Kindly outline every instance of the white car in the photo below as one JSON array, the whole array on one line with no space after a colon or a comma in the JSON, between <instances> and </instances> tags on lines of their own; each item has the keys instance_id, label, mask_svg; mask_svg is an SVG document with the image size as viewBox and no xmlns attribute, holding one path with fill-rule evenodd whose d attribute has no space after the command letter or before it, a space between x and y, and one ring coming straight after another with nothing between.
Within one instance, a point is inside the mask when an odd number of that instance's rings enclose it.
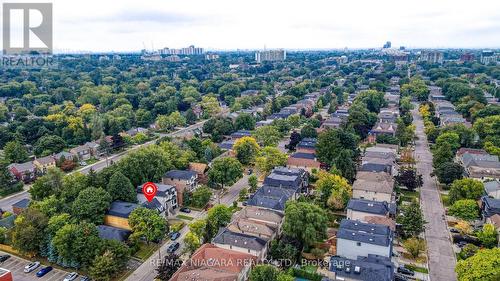
<instances>
[{"instance_id":1,"label":"white car","mask_svg":"<svg viewBox=\"0 0 500 281\"><path fill-rule=\"evenodd\" d=\"M76 279L78 275L78 273L74 272L72 272L66 276L64 280L65 281L72 281Z\"/></svg>"},{"instance_id":2,"label":"white car","mask_svg":"<svg viewBox=\"0 0 500 281\"><path fill-rule=\"evenodd\" d=\"M25 273L29 273L33 271L40 266L40 262L36 261L37 262L32 262L24 267L24 271Z\"/></svg>"}]
</instances>

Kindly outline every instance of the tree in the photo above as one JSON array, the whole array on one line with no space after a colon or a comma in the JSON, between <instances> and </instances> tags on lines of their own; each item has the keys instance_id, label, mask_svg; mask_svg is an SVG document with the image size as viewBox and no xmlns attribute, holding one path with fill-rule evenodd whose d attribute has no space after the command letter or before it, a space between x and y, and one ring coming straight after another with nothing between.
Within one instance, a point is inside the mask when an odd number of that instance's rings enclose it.
<instances>
[{"instance_id":1,"label":"tree","mask_svg":"<svg viewBox=\"0 0 500 281\"><path fill-rule=\"evenodd\" d=\"M59 152L63 150L66 146L66 142L60 137L56 135L44 135L37 141L34 147L34 151L37 156L44 156Z\"/></svg>"},{"instance_id":2,"label":"tree","mask_svg":"<svg viewBox=\"0 0 500 281\"><path fill-rule=\"evenodd\" d=\"M320 171L318 175L318 179L316 182L316 187L319 193L320 200L323 206L327 206L335 210L341 210L345 208L349 199L352 195L352 188L349 184L346 179L338 175L331 174L323 171Z\"/></svg>"},{"instance_id":3,"label":"tree","mask_svg":"<svg viewBox=\"0 0 500 281\"><path fill-rule=\"evenodd\" d=\"M382 107L383 107L387 105L387 103L384 97L384 93L374 90L365 90L360 93L356 96L355 103L363 103L370 112L373 112L378 113Z\"/></svg>"},{"instance_id":4,"label":"tree","mask_svg":"<svg viewBox=\"0 0 500 281\"><path fill-rule=\"evenodd\" d=\"M3 149L4 149L4 155L5 159L11 163L19 163L26 162L28 158L28 153L26 149L20 142L16 141L12 141L6 143Z\"/></svg>"},{"instance_id":5,"label":"tree","mask_svg":"<svg viewBox=\"0 0 500 281\"><path fill-rule=\"evenodd\" d=\"M143 236L148 243L154 241L160 241L165 235L168 230L168 226L164 218L155 210L148 209L143 207L140 207L133 210L129 217L129 224L132 229L134 233L139 233L138 235Z\"/></svg>"},{"instance_id":6,"label":"tree","mask_svg":"<svg viewBox=\"0 0 500 281\"><path fill-rule=\"evenodd\" d=\"M437 147L433 152L433 167L436 168L443 164L443 163L452 162L453 157L454 153L450 144L448 143L442 143L441 145L437 146Z\"/></svg>"},{"instance_id":7,"label":"tree","mask_svg":"<svg viewBox=\"0 0 500 281\"><path fill-rule=\"evenodd\" d=\"M278 276L279 274L279 270L275 267L271 265L257 265L251 270L249 278L249 281L277 281Z\"/></svg>"},{"instance_id":8,"label":"tree","mask_svg":"<svg viewBox=\"0 0 500 281\"><path fill-rule=\"evenodd\" d=\"M418 257L422 251L425 251L425 242L423 239L413 238L409 238L403 242L403 246L410 254L413 258L414 259L418 258Z\"/></svg>"},{"instance_id":9,"label":"tree","mask_svg":"<svg viewBox=\"0 0 500 281\"><path fill-rule=\"evenodd\" d=\"M239 161L233 158L226 157L216 159L212 162L212 166L208 173L209 180L212 184L219 185L223 188L227 185L233 185L242 175L243 169Z\"/></svg>"},{"instance_id":10,"label":"tree","mask_svg":"<svg viewBox=\"0 0 500 281\"><path fill-rule=\"evenodd\" d=\"M262 148L259 154L255 159L256 165L259 170L262 174L268 174L274 167L281 166L285 166L288 158L287 154L281 152L278 148L274 147L267 146Z\"/></svg>"},{"instance_id":11,"label":"tree","mask_svg":"<svg viewBox=\"0 0 500 281\"><path fill-rule=\"evenodd\" d=\"M236 130L253 130L255 127L255 122L256 124L255 118L251 115L247 113L240 113L235 120L235 126Z\"/></svg>"},{"instance_id":12,"label":"tree","mask_svg":"<svg viewBox=\"0 0 500 281\"><path fill-rule=\"evenodd\" d=\"M200 241L203 242L207 236L207 221L203 219L199 219L194 221L188 225L189 227L190 232L191 232L199 238L200 238Z\"/></svg>"},{"instance_id":13,"label":"tree","mask_svg":"<svg viewBox=\"0 0 500 281\"><path fill-rule=\"evenodd\" d=\"M233 150L235 151L237 159L243 164L248 164L252 163L260 148L255 139L251 137L244 137L237 139L233 146Z\"/></svg>"},{"instance_id":14,"label":"tree","mask_svg":"<svg viewBox=\"0 0 500 281\"><path fill-rule=\"evenodd\" d=\"M405 186L406 188L410 190L414 190L417 188L422 186L423 182L423 180L422 175L418 175L416 169L412 167L408 166L403 166L405 167L401 167L398 174L395 178L398 184Z\"/></svg>"},{"instance_id":15,"label":"tree","mask_svg":"<svg viewBox=\"0 0 500 281\"><path fill-rule=\"evenodd\" d=\"M422 233L424 229L424 224L426 224L418 202L414 200L410 204L403 208L402 215L398 216L397 221L399 223L402 225L402 233L403 237L416 237Z\"/></svg>"},{"instance_id":16,"label":"tree","mask_svg":"<svg viewBox=\"0 0 500 281\"><path fill-rule=\"evenodd\" d=\"M321 133L318 137L316 148L316 154L321 162L333 166L335 165L335 161L338 157L342 150L357 151L358 147L358 137L354 134L343 129L330 129ZM352 155L353 158L356 155Z\"/></svg>"},{"instance_id":17,"label":"tree","mask_svg":"<svg viewBox=\"0 0 500 281\"><path fill-rule=\"evenodd\" d=\"M216 115L221 112L221 106L220 108L219 103L215 97L211 96L203 96L202 99L203 100L199 103L204 112L210 116L211 117L215 116Z\"/></svg>"},{"instance_id":18,"label":"tree","mask_svg":"<svg viewBox=\"0 0 500 281\"><path fill-rule=\"evenodd\" d=\"M100 281L107 281L111 280L116 273L116 267L115 263L114 256L110 251L106 251L103 255L96 256L89 270L90 275L93 280Z\"/></svg>"},{"instance_id":19,"label":"tree","mask_svg":"<svg viewBox=\"0 0 500 281\"><path fill-rule=\"evenodd\" d=\"M81 191L76 199L73 203L72 208L72 214L80 220L85 220L97 224L102 224L106 210L108 209L112 200L110 194L106 191L100 188L90 187Z\"/></svg>"},{"instance_id":20,"label":"tree","mask_svg":"<svg viewBox=\"0 0 500 281\"><path fill-rule=\"evenodd\" d=\"M79 172L76 172L63 177L63 184L61 193L57 194L65 203L70 204L76 199L80 192L88 187L88 180L86 176Z\"/></svg>"},{"instance_id":21,"label":"tree","mask_svg":"<svg viewBox=\"0 0 500 281\"><path fill-rule=\"evenodd\" d=\"M444 184L449 184L453 182L458 179L462 179L464 171L462 166L460 164L452 162L445 162L437 166L437 167L434 172L440 182Z\"/></svg>"},{"instance_id":22,"label":"tree","mask_svg":"<svg viewBox=\"0 0 500 281\"><path fill-rule=\"evenodd\" d=\"M263 146L277 146L282 137L281 134L278 129L274 126L269 125L267 126L263 126L256 129L253 135L259 143Z\"/></svg>"},{"instance_id":23,"label":"tree","mask_svg":"<svg viewBox=\"0 0 500 281\"><path fill-rule=\"evenodd\" d=\"M84 267L90 265L95 256L98 254L99 247L98 246L100 241L97 229L94 224L83 222L76 224L67 224L65 225L57 231L52 241L53 245L59 256L69 264L76 264L76 267Z\"/></svg>"},{"instance_id":24,"label":"tree","mask_svg":"<svg viewBox=\"0 0 500 281\"><path fill-rule=\"evenodd\" d=\"M354 156L353 157L353 152L350 150L345 149L341 150L339 154L334 160L334 167L337 168L341 175L345 178L351 182L352 182L355 176L356 172L356 164L353 160Z\"/></svg>"},{"instance_id":25,"label":"tree","mask_svg":"<svg viewBox=\"0 0 500 281\"><path fill-rule=\"evenodd\" d=\"M182 265L183 261L174 253L172 253L162 259L163 260L156 270L158 274L156 278L161 280L164 281L168 281L173 275Z\"/></svg>"},{"instance_id":26,"label":"tree","mask_svg":"<svg viewBox=\"0 0 500 281\"><path fill-rule=\"evenodd\" d=\"M476 202L474 200L466 199L462 199L454 202L452 206L449 209L449 214L454 216L465 220L470 221L477 219L479 215L479 209Z\"/></svg>"},{"instance_id":27,"label":"tree","mask_svg":"<svg viewBox=\"0 0 500 281\"><path fill-rule=\"evenodd\" d=\"M285 209L285 221L283 227L283 233L298 240L308 249L314 243L326 238L327 218L326 212L320 207L314 204L303 202L297 202L288 202Z\"/></svg>"},{"instance_id":28,"label":"tree","mask_svg":"<svg viewBox=\"0 0 500 281\"><path fill-rule=\"evenodd\" d=\"M436 140L436 144L438 147L441 146L446 143L450 145L451 149L454 154L459 147L460 149L460 137L457 133L451 132L447 132L439 135Z\"/></svg>"},{"instance_id":29,"label":"tree","mask_svg":"<svg viewBox=\"0 0 500 281\"><path fill-rule=\"evenodd\" d=\"M16 249L22 253L37 253L44 239L44 231L47 226L48 222L48 218L42 213L40 211L28 208L19 215L15 220L14 226L11 233L12 246Z\"/></svg>"},{"instance_id":30,"label":"tree","mask_svg":"<svg viewBox=\"0 0 500 281\"><path fill-rule=\"evenodd\" d=\"M51 195L60 194L62 190L63 186L63 181L64 173L60 169L56 168L50 168L47 170L47 174L37 179L29 190L29 192L34 200L41 200Z\"/></svg>"},{"instance_id":31,"label":"tree","mask_svg":"<svg viewBox=\"0 0 500 281\"><path fill-rule=\"evenodd\" d=\"M476 254L469 258L458 262L455 270L457 273L459 281L474 281L478 280L485 281L494 281L500 279L500 248L495 248L493 249L485 249L479 250Z\"/></svg>"},{"instance_id":32,"label":"tree","mask_svg":"<svg viewBox=\"0 0 500 281\"><path fill-rule=\"evenodd\" d=\"M112 201L119 200L129 202L137 202L136 190L128 178L119 171L117 171L111 177L109 182L107 186L107 189L112 198Z\"/></svg>"},{"instance_id":33,"label":"tree","mask_svg":"<svg viewBox=\"0 0 500 281\"><path fill-rule=\"evenodd\" d=\"M198 188L192 193L191 198L191 206L198 208L203 208L207 205L212 195L211 191L208 187L204 186L199 188Z\"/></svg>"},{"instance_id":34,"label":"tree","mask_svg":"<svg viewBox=\"0 0 500 281\"><path fill-rule=\"evenodd\" d=\"M307 124L302 128L300 133L302 138L316 138L317 136L317 132L315 128L311 125L309 124Z\"/></svg>"},{"instance_id":35,"label":"tree","mask_svg":"<svg viewBox=\"0 0 500 281\"><path fill-rule=\"evenodd\" d=\"M108 280L113 277L125 267L129 259L130 251L129 247L125 244L119 241L113 240L102 240L101 247L101 253L96 256L94 260L90 269L90 274L96 280ZM109 264L109 260L111 260L113 264ZM107 257L103 259L99 257Z\"/></svg>"},{"instance_id":36,"label":"tree","mask_svg":"<svg viewBox=\"0 0 500 281\"><path fill-rule=\"evenodd\" d=\"M493 248L497 246L498 244L497 233L493 224L487 223L488 224L484 224L482 230L477 233L477 235L483 246L487 248Z\"/></svg>"},{"instance_id":37,"label":"tree","mask_svg":"<svg viewBox=\"0 0 500 281\"><path fill-rule=\"evenodd\" d=\"M299 252L299 251L293 244L285 242L285 238L281 238L281 240L272 240L269 247L269 256L274 260L290 260L291 264L288 265L283 263L279 266L283 267L286 266L290 266L296 264L297 259Z\"/></svg>"},{"instance_id":38,"label":"tree","mask_svg":"<svg viewBox=\"0 0 500 281\"><path fill-rule=\"evenodd\" d=\"M220 227L224 227L230 222L232 215L231 209L224 205L219 204L215 206L208 211L207 220L207 231L208 237L207 241L210 241L218 232Z\"/></svg>"},{"instance_id":39,"label":"tree","mask_svg":"<svg viewBox=\"0 0 500 281\"><path fill-rule=\"evenodd\" d=\"M409 96L414 97L419 101L427 101L430 90L429 89L423 80L419 77L413 77L408 84L403 84L401 88L401 95L404 96Z\"/></svg>"},{"instance_id":40,"label":"tree","mask_svg":"<svg viewBox=\"0 0 500 281\"><path fill-rule=\"evenodd\" d=\"M296 145L299 144L302 138L300 134L295 131L293 131L290 136L290 141L287 148L290 150L295 150Z\"/></svg>"},{"instance_id":41,"label":"tree","mask_svg":"<svg viewBox=\"0 0 500 281\"><path fill-rule=\"evenodd\" d=\"M449 196L450 203L452 204L457 201L463 199L471 199L476 200L480 198L483 194L484 190L484 184L478 180L467 178L462 179L454 180L451 186Z\"/></svg>"},{"instance_id":42,"label":"tree","mask_svg":"<svg viewBox=\"0 0 500 281\"><path fill-rule=\"evenodd\" d=\"M250 192L254 193L257 189L258 180L256 175L252 174L248 179L248 183L250 187Z\"/></svg>"},{"instance_id":43,"label":"tree","mask_svg":"<svg viewBox=\"0 0 500 281\"><path fill-rule=\"evenodd\" d=\"M201 240L197 235L192 232L188 232L184 238L185 250L190 254L191 254L198 249L201 245Z\"/></svg>"}]
</instances>

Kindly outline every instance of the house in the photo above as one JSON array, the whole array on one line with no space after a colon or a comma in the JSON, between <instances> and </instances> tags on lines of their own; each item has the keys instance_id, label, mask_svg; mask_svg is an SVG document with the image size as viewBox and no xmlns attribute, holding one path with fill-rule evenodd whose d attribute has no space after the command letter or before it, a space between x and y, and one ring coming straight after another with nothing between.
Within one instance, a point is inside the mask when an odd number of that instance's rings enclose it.
<instances>
[{"instance_id":1,"label":"house","mask_svg":"<svg viewBox=\"0 0 500 281\"><path fill-rule=\"evenodd\" d=\"M287 167L294 168L299 168L309 171L307 172L312 172L313 169L319 170L321 165L321 163L316 159L316 155L313 153L300 152L296 152L289 156L289 157L287 161Z\"/></svg>"},{"instance_id":2,"label":"house","mask_svg":"<svg viewBox=\"0 0 500 281\"><path fill-rule=\"evenodd\" d=\"M230 231L228 228L221 228L217 234L212 240L212 244L216 246L221 248L235 251L256 256L258 260L265 258L268 248L268 243L270 240L262 238L256 237L252 235L235 232Z\"/></svg>"},{"instance_id":3,"label":"house","mask_svg":"<svg viewBox=\"0 0 500 281\"><path fill-rule=\"evenodd\" d=\"M357 199L353 198L349 200L347 208L347 218L354 220L360 220L364 221L366 216L392 217L395 215L396 209L394 204L385 202L381 202L363 199Z\"/></svg>"},{"instance_id":4,"label":"house","mask_svg":"<svg viewBox=\"0 0 500 281\"><path fill-rule=\"evenodd\" d=\"M87 145L88 144L84 144L70 149L70 153L74 155L81 161L87 160L91 158L93 154L92 152L92 148Z\"/></svg>"},{"instance_id":5,"label":"house","mask_svg":"<svg viewBox=\"0 0 500 281\"><path fill-rule=\"evenodd\" d=\"M269 225L263 222L259 222L252 220L247 219L242 217L236 216L226 228L232 232L246 234L264 239L264 240L269 241L273 239L277 234L277 229L275 226Z\"/></svg>"},{"instance_id":6,"label":"house","mask_svg":"<svg viewBox=\"0 0 500 281\"><path fill-rule=\"evenodd\" d=\"M253 206L246 206L236 214L236 217L265 224L276 229L276 232L279 233L281 232L281 226L283 222L284 216L282 213L271 209L261 208Z\"/></svg>"},{"instance_id":7,"label":"house","mask_svg":"<svg viewBox=\"0 0 500 281\"><path fill-rule=\"evenodd\" d=\"M176 189L174 186L165 184L155 183L157 187L157 192L154 199L150 203L143 194L143 185L137 187L137 199L140 204L145 204L146 207L157 209L161 213L165 212L165 216L173 215L175 211L174 211L178 206L177 196L178 194Z\"/></svg>"},{"instance_id":8,"label":"house","mask_svg":"<svg viewBox=\"0 0 500 281\"><path fill-rule=\"evenodd\" d=\"M97 225L98 234L99 238L109 240L114 240L118 241L123 242L127 241L128 238L132 232L129 230L122 229L115 227L104 225L99 225L98 227Z\"/></svg>"},{"instance_id":9,"label":"house","mask_svg":"<svg viewBox=\"0 0 500 281\"><path fill-rule=\"evenodd\" d=\"M493 180L500 179L500 163L498 157L499 156L487 154L478 154L464 153L461 158L460 162L464 168L466 175L471 178L483 181L488 180Z\"/></svg>"},{"instance_id":10,"label":"house","mask_svg":"<svg viewBox=\"0 0 500 281\"><path fill-rule=\"evenodd\" d=\"M68 152L63 151L58 153L53 156L56 161L59 161L64 158L66 160L74 160L76 156Z\"/></svg>"},{"instance_id":11,"label":"house","mask_svg":"<svg viewBox=\"0 0 500 281\"><path fill-rule=\"evenodd\" d=\"M397 124L392 122L382 122L378 121L370 131L370 134L376 137L376 136L381 135L386 135L394 137L397 130Z\"/></svg>"},{"instance_id":12,"label":"house","mask_svg":"<svg viewBox=\"0 0 500 281\"><path fill-rule=\"evenodd\" d=\"M391 259L383 256L369 254L367 257L359 256L355 259L350 259L338 256L333 256L330 258L329 269L335 275L329 279L331 280L358 281L393 281L395 269Z\"/></svg>"},{"instance_id":13,"label":"house","mask_svg":"<svg viewBox=\"0 0 500 281\"><path fill-rule=\"evenodd\" d=\"M359 171L356 175L356 179L354 182L352 187L353 191L353 198L361 199L365 199L382 202L394 202L394 196L393 192L394 188L394 181L391 175L384 172Z\"/></svg>"},{"instance_id":14,"label":"house","mask_svg":"<svg viewBox=\"0 0 500 281\"><path fill-rule=\"evenodd\" d=\"M145 128L139 127L135 128L133 128L126 131L125 134L131 137L133 137L138 134L140 133L144 134L148 134L149 130Z\"/></svg>"},{"instance_id":15,"label":"house","mask_svg":"<svg viewBox=\"0 0 500 281\"><path fill-rule=\"evenodd\" d=\"M345 119L338 117L330 117L322 123L321 128L324 129L331 129L340 128L341 126L345 121Z\"/></svg>"},{"instance_id":16,"label":"house","mask_svg":"<svg viewBox=\"0 0 500 281\"><path fill-rule=\"evenodd\" d=\"M232 140L236 140L243 137L251 137L251 132L247 130L240 130L236 132L235 132L230 135L230 137Z\"/></svg>"},{"instance_id":17,"label":"house","mask_svg":"<svg viewBox=\"0 0 500 281\"><path fill-rule=\"evenodd\" d=\"M30 162L20 163L22 164L15 163L8 165L8 168L11 174L18 180L20 180L26 183L33 181L36 178L37 172L36 168L32 161L28 161Z\"/></svg>"},{"instance_id":18,"label":"house","mask_svg":"<svg viewBox=\"0 0 500 281\"><path fill-rule=\"evenodd\" d=\"M21 200L16 202L12 205L12 209L14 214L18 215L21 213L26 209L27 209L30 203L30 199L26 198L25 198Z\"/></svg>"},{"instance_id":19,"label":"house","mask_svg":"<svg viewBox=\"0 0 500 281\"><path fill-rule=\"evenodd\" d=\"M500 182L497 180L493 181L485 182L484 185L485 192L487 195L488 196L496 199L500 199Z\"/></svg>"},{"instance_id":20,"label":"house","mask_svg":"<svg viewBox=\"0 0 500 281\"><path fill-rule=\"evenodd\" d=\"M378 163L374 163L370 162L371 163L365 163L361 165L358 169L358 171L375 172L383 172L387 173L391 175L395 175L395 170L396 170L393 166L393 164Z\"/></svg>"},{"instance_id":21,"label":"house","mask_svg":"<svg viewBox=\"0 0 500 281\"><path fill-rule=\"evenodd\" d=\"M480 205L481 209L481 213L483 220L486 220L496 214L500 216L500 199L491 198L486 196L482 196L481 199Z\"/></svg>"},{"instance_id":22,"label":"house","mask_svg":"<svg viewBox=\"0 0 500 281\"><path fill-rule=\"evenodd\" d=\"M49 168L56 167L56 160L51 156L47 156L40 158L36 158L33 162L37 170L44 174L46 173Z\"/></svg>"},{"instance_id":23,"label":"house","mask_svg":"<svg viewBox=\"0 0 500 281\"><path fill-rule=\"evenodd\" d=\"M359 256L366 257L371 254L392 258L392 251L393 233L388 226L361 222L356 220L343 219L340 224L337 234L337 255L343 257L351 259L355 259Z\"/></svg>"},{"instance_id":24,"label":"house","mask_svg":"<svg viewBox=\"0 0 500 281\"><path fill-rule=\"evenodd\" d=\"M304 169L296 168L279 167L275 167L268 176L264 179L264 185L272 186L281 187L294 190L296 192L307 188L308 184L308 173Z\"/></svg>"},{"instance_id":25,"label":"house","mask_svg":"<svg viewBox=\"0 0 500 281\"><path fill-rule=\"evenodd\" d=\"M315 138L303 138L296 146L296 151L298 152L311 153L315 153L315 149L317 141L317 139Z\"/></svg>"},{"instance_id":26,"label":"house","mask_svg":"<svg viewBox=\"0 0 500 281\"><path fill-rule=\"evenodd\" d=\"M295 190L278 187L264 185L255 192L247 201L247 205L270 209L282 212L284 212L285 207L285 203L294 196Z\"/></svg>"},{"instance_id":27,"label":"house","mask_svg":"<svg viewBox=\"0 0 500 281\"><path fill-rule=\"evenodd\" d=\"M162 183L166 185L170 185L174 186L177 191L177 201L179 206L183 206L183 196L184 192L192 192L197 188L198 184L198 176L197 172L188 170L171 170L164 175L162 179Z\"/></svg>"},{"instance_id":28,"label":"house","mask_svg":"<svg viewBox=\"0 0 500 281\"><path fill-rule=\"evenodd\" d=\"M384 144L377 144L374 146L366 148L365 153L367 152L386 153L390 153L394 155L395 156L397 155L398 145Z\"/></svg>"},{"instance_id":29,"label":"house","mask_svg":"<svg viewBox=\"0 0 500 281\"><path fill-rule=\"evenodd\" d=\"M466 153L476 155L488 155L488 154L485 150L481 149L465 148L461 148L457 150L456 155L456 161L461 161L462 156Z\"/></svg>"},{"instance_id":30,"label":"house","mask_svg":"<svg viewBox=\"0 0 500 281\"><path fill-rule=\"evenodd\" d=\"M106 213L104 219L104 223L105 225L127 230L131 230L131 227L129 226L128 219L133 210L140 207L141 205L133 203L120 201L115 201L111 203L110 209Z\"/></svg>"},{"instance_id":31,"label":"house","mask_svg":"<svg viewBox=\"0 0 500 281\"><path fill-rule=\"evenodd\" d=\"M243 281L248 279L249 273L252 266L256 263L257 259L255 256L235 251L220 248L212 244L204 244L194 252L190 259L182 263L180 268L176 271L170 279L170 281Z\"/></svg>"},{"instance_id":32,"label":"house","mask_svg":"<svg viewBox=\"0 0 500 281\"><path fill-rule=\"evenodd\" d=\"M199 182L202 183L206 184L208 182L208 178L206 174L206 173L208 166L208 165L204 163L190 162L189 165L188 170L190 170L196 172L198 177Z\"/></svg>"},{"instance_id":33,"label":"house","mask_svg":"<svg viewBox=\"0 0 500 281\"><path fill-rule=\"evenodd\" d=\"M225 150L232 150L233 147L235 142L234 140L227 140L225 141L224 141L218 144L218 147Z\"/></svg>"}]
</instances>

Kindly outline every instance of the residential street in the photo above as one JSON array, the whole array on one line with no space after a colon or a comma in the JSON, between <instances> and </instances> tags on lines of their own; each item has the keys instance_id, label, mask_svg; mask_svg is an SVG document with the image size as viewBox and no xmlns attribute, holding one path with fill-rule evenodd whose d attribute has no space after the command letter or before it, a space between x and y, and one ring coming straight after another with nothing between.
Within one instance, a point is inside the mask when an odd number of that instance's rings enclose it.
<instances>
[{"instance_id":1,"label":"residential street","mask_svg":"<svg viewBox=\"0 0 500 281\"><path fill-rule=\"evenodd\" d=\"M425 220L427 221L425 228L425 236L427 243L428 255L429 259L430 277L430 281L448 281L457 279L454 269L455 269L456 261L445 220L444 219L445 211L441 202L435 179L430 176L432 172L432 156L424 130L423 120L418 112L417 104L412 112L416 131L417 138L415 152L418 172L423 175L423 185L420 196L421 200L421 205Z\"/></svg>"},{"instance_id":2,"label":"residential street","mask_svg":"<svg viewBox=\"0 0 500 281\"><path fill-rule=\"evenodd\" d=\"M155 252L155 253L130 275L124 280L129 281L149 281L153 280L156 275L156 271L155 270L161 261L160 256L163 257L167 254L166 250L171 243L171 241L167 241L169 242L163 244L159 250ZM249 175L244 174L242 178L227 190L229 191L223 196L221 200L221 204L227 205L231 205L233 201L237 200L239 193L243 188L248 186L248 179ZM183 252L183 240L189 229L186 225L180 232L181 236L177 240L182 246L175 252L179 254ZM202 218L206 216L206 211L202 212L198 212L194 219Z\"/></svg>"}]
</instances>

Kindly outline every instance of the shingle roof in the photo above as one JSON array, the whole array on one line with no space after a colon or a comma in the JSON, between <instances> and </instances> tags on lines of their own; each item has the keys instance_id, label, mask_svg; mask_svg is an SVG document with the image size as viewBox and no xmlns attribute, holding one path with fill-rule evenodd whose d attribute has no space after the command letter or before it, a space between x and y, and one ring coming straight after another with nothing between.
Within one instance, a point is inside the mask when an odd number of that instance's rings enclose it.
<instances>
[{"instance_id":1,"label":"shingle roof","mask_svg":"<svg viewBox=\"0 0 500 281\"><path fill-rule=\"evenodd\" d=\"M44 157L35 159L35 161L36 161L42 164L42 165L46 165L52 163L56 162L55 161L55 159L51 156L46 156Z\"/></svg>"},{"instance_id":2,"label":"shingle roof","mask_svg":"<svg viewBox=\"0 0 500 281\"><path fill-rule=\"evenodd\" d=\"M20 163L14 163L9 165L8 167L10 168L14 168L19 172L21 173L29 170L33 170L35 168L32 161L28 161L30 162Z\"/></svg>"},{"instance_id":3,"label":"shingle roof","mask_svg":"<svg viewBox=\"0 0 500 281\"><path fill-rule=\"evenodd\" d=\"M337 233L337 238L367 243L382 246L389 246L392 242L392 236L393 234L389 227L385 225L366 223L359 221L355 220L343 219L340 224L339 229Z\"/></svg>"},{"instance_id":4,"label":"shingle roof","mask_svg":"<svg viewBox=\"0 0 500 281\"><path fill-rule=\"evenodd\" d=\"M212 243L223 244L258 251L260 251L265 248L267 241L261 238L250 235L239 233L233 232L225 228L221 229L218 234L213 238Z\"/></svg>"},{"instance_id":5,"label":"shingle roof","mask_svg":"<svg viewBox=\"0 0 500 281\"><path fill-rule=\"evenodd\" d=\"M113 240L122 241L120 242L126 241L132 232L131 231L105 225L99 225L98 227L97 225L98 234L101 239Z\"/></svg>"},{"instance_id":6,"label":"shingle roof","mask_svg":"<svg viewBox=\"0 0 500 281\"><path fill-rule=\"evenodd\" d=\"M128 218L131 212L137 208L141 206L140 205L133 203L121 201L114 201L113 203L112 201L110 208L107 212L106 214L108 215L126 218Z\"/></svg>"},{"instance_id":7,"label":"shingle roof","mask_svg":"<svg viewBox=\"0 0 500 281\"><path fill-rule=\"evenodd\" d=\"M353 260L337 256L332 256L330 260L330 271L335 272L336 276L355 280L370 281L390 281L394 280L394 266L389 258L381 256L369 254L368 257L364 257L358 256L358 260Z\"/></svg>"},{"instance_id":8,"label":"shingle roof","mask_svg":"<svg viewBox=\"0 0 500 281\"><path fill-rule=\"evenodd\" d=\"M21 208L24 209L28 207L30 202L30 199L26 198L24 199L23 199L14 203L12 206L13 207Z\"/></svg>"},{"instance_id":9,"label":"shingle roof","mask_svg":"<svg viewBox=\"0 0 500 281\"><path fill-rule=\"evenodd\" d=\"M389 203L385 202L381 202L362 199L357 199L351 198L348 203L347 209L350 209L356 211L373 214L383 215L387 215L391 213L391 209L392 209Z\"/></svg>"},{"instance_id":10,"label":"shingle roof","mask_svg":"<svg viewBox=\"0 0 500 281\"><path fill-rule=\"evenodd\" d=\"M285 204L288 199L293 196L294 192L292 190L273 186L263 186L257 190L247 202L248 205L262 207L282 211L285 209Z\"/></svg>"},{"instance_id":11,"label":"shingle roof","mask_svg":"<svg viewBox=\"0 0 500 281\"><path fill-rule=\"evenodd\" d=\"M487 193L491 193L496 192L500 190L500 182L497 180L493 181L487 182L484 183L484 188L486 192Z\"/></svg>"},{"instance_id":12,"label":"shingle roof","mask_svg":"<svg viewBox=\"0 0 500 281\"><path fill-rule=\"evenodd\" d=\"M197 173L193 171L187 170L171 170L167 172L166 173L164 177L168 178L172 178L188 180L197 175Z\"/></svg>"},{"instance_id":13,"label":"shingle roof","mask_svg":"<svg viewBox=\"0 0 500 281\"><path fill-rule=\"evenodd\" d=\"M317 140L314 138L304 138L298 143L296 147L299 148L315 148L316 146Z\"/></svg>"},{"instance_id":14,"label":"shingle roof","mask_svg":"<svg viewBox=\"0 0 500 281\"><path fill-rule=\"evenodd\" d=\"M391 165L389 164L368 163L367 163L364 164L363 163L359 169L359 171L380 172L384 172L389 173L391 172Z\"/></svg>"},{"instance_id":15,"label":"shingle roof","mask_svg":"<svg viewBox=\"0 0 500 281\"><path fill-rule=\"evenodd\" d=\"M251 136L251 132L247 130L240 130L231 134L231 137L240 137Z\"/></svg>"},{"instance_id":16,"label":"shingle roof","mask_svg":"<svg viewBox=\"0 0 500 281\"><path fill-rule=\"evenodd\" d=\"M166 194L172 195L176 193L176 190L174 186L165 184L157 183L154 184L157 186L157 191L156 196L165 197ZM144 184L137 187L137 193L142 194L142 189L144 185Z\"/></svg>"},{"instance_id":17,"label":"shingle roof","mask_svg":"<svg viewBox=\"0 0 500 281\"><path fill-rule=\"evenodd\" d=\"M313 153L295 152L297 153L294 153L289 157L294 158L305 159L314 160L316 159L316 155Z\"/></svg>"}]
</instances>

